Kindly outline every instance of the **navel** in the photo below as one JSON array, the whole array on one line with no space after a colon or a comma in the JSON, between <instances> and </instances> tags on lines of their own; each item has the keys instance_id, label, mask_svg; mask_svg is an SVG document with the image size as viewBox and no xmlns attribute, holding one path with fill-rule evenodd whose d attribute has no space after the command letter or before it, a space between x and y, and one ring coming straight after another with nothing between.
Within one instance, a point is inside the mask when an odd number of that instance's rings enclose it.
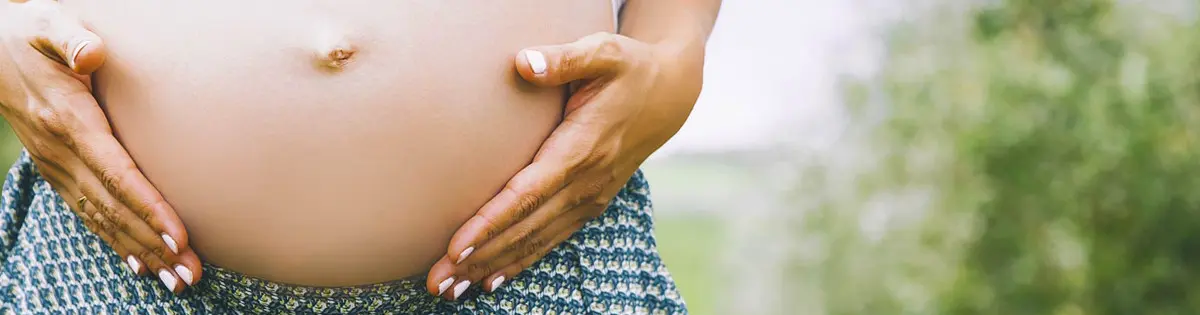
<instances>
[{"instance_id":1,"label":"navel","mask_svg":"<svg viewBox=\"0 0 1200 315\"><path fill-rule=\"evenodd\" d=\"M355 55L358 51L358 47L351 41L347 32L339 29L330 27L319 30L317 36L314 55L314 61L317 66L323 68L328 71L340 71L346 68L354 59Z\"/></svg>"}]
</instances>

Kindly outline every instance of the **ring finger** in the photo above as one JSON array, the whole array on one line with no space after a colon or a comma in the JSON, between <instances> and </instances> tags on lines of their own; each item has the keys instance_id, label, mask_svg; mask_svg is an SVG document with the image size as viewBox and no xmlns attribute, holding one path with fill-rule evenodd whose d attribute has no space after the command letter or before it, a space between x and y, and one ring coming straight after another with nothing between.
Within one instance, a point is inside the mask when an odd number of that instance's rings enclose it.
<instances>
[{"instance_id":1,"label":"ring finger","mask_svg":"<svg viewBox=\"0 0 1200 315\"><path fill-rule=\"evenodd\" d=\"M99 213L90 204L90 202L86 197L76 198L76 203L81 213L80 217L86 227L99 237L107 244L120 256L134 275L143 275L144 267L143 263L137 258L133 254L124 244L117 242L115 237L101 226L104 217ZM98 222L97 218L102 220Z\"/></svg>"},{"instance_id":2,"label":"ring finger","mask_svg":"<svg viewBox=\"0 0 1200 315\"><path fill-rule=\"evenodd\" d=\"M147 271L156 275L166 288L173 293L181 293L185 286L181 284L181 277L174 272L170 266L152 252L134 240L127 234L117 232L115 238L116 242L126 244L133 255L128 257L135 257L146 264ZM190 277L190 274L183 274L183 276ZM103 219L103 216L96 217ZM104 222L99 223L104 225Z\"/></svg>"},{"instance_id":3,"label":"ring finger","mask_svg":"<svg viewBox=\"0 0 1200 315\"><path fill-rule=\"evenodd\" d=\"M50 163L38 163L39 171L45 179L63 199L67 205L80 219L91 232L99 237L115 251L124 261L129 269L136 275L144 275L145 267L141 260L134 256L134 252L129 249L127 245L117 241L113 234L102 225L105 221L103 216L87 197L83 196L79 191L78 187L64 186L59 179L68 178L62 168Z\"/></svg>"},{"instance_id":4,"label":"ring finger","mask_svg":"<svg viewBox=\"0 0 1200 315\"><path fill-rule=\"evenodd\" d=\"M531 255L526 256L488 276L482 283L485 289L489 292L494 292L503 285L506 281L510 280L524 270L530 267L539 260L547 255L569 238L587 222L581 220L558 232L556 235L550 236L550 241L537 250Z\"/></svg>"},{"instance_id":5,"label":"ring finger","mask_svg":"<svg viewBox=\"0 0 1200 315\"><path fill-rule=\"evenodd\" d=\"M92 206L98 209L98 213L102 214L107 220L108 225L102 225L110 233L115 236L119 233L126 235L163 261L176 264L179 260L176 254L177 249L165 239L148 226L141 217L136 215L122 203L111 195L96 176L88 169L84 168L79 174L80 192L89 199Z\"/></svg>"}]
</instances>

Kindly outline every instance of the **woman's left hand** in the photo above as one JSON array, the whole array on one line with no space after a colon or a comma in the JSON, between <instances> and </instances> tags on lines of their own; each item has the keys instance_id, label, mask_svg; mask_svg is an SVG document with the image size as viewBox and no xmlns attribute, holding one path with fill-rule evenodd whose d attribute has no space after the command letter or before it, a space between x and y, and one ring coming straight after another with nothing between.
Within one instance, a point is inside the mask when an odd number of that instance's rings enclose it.
<instances>
[{"instance_id":1,"label":"woman's left hand","mask_svg":"<svg viewBox=\"0 0 1200 315\"><path fill-rule=\"evenodd\" d=\"M486 290L493 291L552 250L591 220L601 215L608 205L646 158L676 133L689 115L702 87L703 48L678 49L673 46L648 44L617 34L597 33L570 44L529 48L518 53L515 63L516 69L525 80L542 87L558 87L568 84L575 90L566 103L563 120L539 149L532 163L516 174L496 196L487 203L454 234L447 253L430 271L426 287L431 293L455 300L473 283L482 283Z\"/></svg>"}]
</instances>

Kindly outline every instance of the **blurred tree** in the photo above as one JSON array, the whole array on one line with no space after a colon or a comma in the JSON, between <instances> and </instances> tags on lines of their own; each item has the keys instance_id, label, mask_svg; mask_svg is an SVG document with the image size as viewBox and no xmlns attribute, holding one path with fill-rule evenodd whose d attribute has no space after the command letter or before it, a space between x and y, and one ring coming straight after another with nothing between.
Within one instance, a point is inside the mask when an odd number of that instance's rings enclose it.
<instances>
[{"instance_id":1,"label":"blurred tree","mask_svg":"<svg viewBox=\"0 0 1200 315\"><path fill-rule=\"evenodd\" d=\"M872 123L882 108L882 121L861 135L867 141L868 168L855 171L821 166L797 194L813 204L802 227L823 245L818 259L798 260L797 266L818 281L826 314L1192 314L1200 311L1200 193L1200 62L1200 32L1193 17L1152 10L1145 3L1096 0L1009 0L946 5L895 26L889 33L889 55L878 81L850 86L863 122ZM852 176L851 191L841 192L828 179Z\"/></svg>"}]
</instances>

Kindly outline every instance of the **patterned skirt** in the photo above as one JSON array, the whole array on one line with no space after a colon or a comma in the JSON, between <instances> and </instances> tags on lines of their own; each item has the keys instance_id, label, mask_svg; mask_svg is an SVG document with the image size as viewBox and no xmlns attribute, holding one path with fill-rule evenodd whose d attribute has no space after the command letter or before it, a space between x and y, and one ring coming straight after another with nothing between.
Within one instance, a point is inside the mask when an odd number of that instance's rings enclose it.
<instances>
[{"instance_id":1,"label":"patterned skirt","mask_svg":"<svg viewBox=\"0 0 1200 315\"><path fill-rule=\"evenodd\" d=\"M217 266L206 265L203 279L180 296L173 295L151 277L134 277L121 260L103 241L90 232L40 175L25 152L7 174L0 202L0 314L241 314L245 313L358 314L684 314L687 308L656 250L647 183L639 170L602 214L534 265L491 294L472 287L457 302L445 301L425 292L423 278L356 287L320 288L286 285L249 277Z\"/></svg>"}]
</instances>

